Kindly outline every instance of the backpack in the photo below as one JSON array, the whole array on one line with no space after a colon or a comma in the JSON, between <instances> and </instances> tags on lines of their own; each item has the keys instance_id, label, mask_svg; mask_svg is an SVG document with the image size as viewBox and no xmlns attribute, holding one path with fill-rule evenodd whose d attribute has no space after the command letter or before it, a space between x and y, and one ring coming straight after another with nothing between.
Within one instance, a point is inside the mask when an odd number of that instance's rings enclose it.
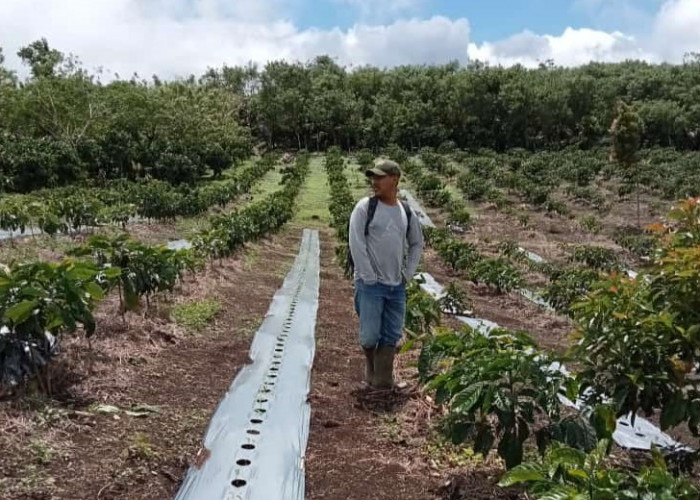
<instances>
[{"instance_id":1,"label":"backpack","mask_svg":"<svg viewBox=\"0 0 700 500\"><path fill-rule=\"evenodd\" d=\"M367 216L364 228L364 232L365 238L369 233L369 227L375 215L379 200L377 196L372 196L369 200ZM403 208L407 218L407 223L406 238L409 237L413 213L408 203L403 200L399 200L401 205ZM345 267L345 275L351 278L354 274L354 261L349 247L348 246ZM349 226L348 228L348 235L349 233Z\"/></svg>"}]
</instances>

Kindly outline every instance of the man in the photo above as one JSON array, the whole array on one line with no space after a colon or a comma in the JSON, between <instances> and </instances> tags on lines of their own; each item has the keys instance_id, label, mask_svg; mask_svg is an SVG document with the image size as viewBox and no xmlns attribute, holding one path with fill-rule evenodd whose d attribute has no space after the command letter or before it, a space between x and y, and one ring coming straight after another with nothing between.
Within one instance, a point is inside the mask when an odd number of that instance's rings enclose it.
<instances>
[{"instance_id":1,"label":"man","mask_svg":"<svg viewBox=\"0 0 700 500\"><path fill-rule=\"evenodd\" d=\"M423 243L420 221L407 205L398 199L398 185L401 174L398 164L388 160L381 160L365 173L371 180L375 196L359 200L350 217L349 246L354 265L355 293L355 308L360 320L360 344L366 356L366 382L371 386L384 389L393 387L393 363L397 345L402 338L406 307L406 285L413 277L419 264Z\"/></svg>"}]
</instances>

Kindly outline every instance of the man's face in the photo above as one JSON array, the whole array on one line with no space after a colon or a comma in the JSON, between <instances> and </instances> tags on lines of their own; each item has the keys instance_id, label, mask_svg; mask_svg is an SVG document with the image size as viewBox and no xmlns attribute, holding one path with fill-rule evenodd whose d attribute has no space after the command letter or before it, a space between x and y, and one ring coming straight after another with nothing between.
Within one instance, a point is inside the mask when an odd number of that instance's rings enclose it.
<instances>
[{"instance_id":1,"label":"man's face","mask_svg":"<svg viewBox=\"0 0 700 500\"><path fill-rule=\"evenodd\" d=\"M391 194L396 190L398 183L398 177L393 175L387 175L381 176L373 175L371 178L374 194L380 198Z\"/></svg>"}]
</instances>

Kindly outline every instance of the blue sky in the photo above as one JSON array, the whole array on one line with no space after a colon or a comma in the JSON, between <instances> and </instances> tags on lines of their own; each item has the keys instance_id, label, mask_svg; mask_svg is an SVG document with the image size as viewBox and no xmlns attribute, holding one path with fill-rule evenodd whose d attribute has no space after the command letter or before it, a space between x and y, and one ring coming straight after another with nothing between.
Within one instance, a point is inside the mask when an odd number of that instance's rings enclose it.
<instances>
[{"instance_id":1,"label":"blue sky","mask_svg":"<svg viewBox=\"0 0 700 500\"><path fill-rule=\"evenodd\" d=\"M337 27L346 29L359 22L371 24L391 21L406 17L428 18L436 15L445 16L452 19L467 18L471 26L472 41L478 42L493 41L526 30L539 34L559 34L567 27L641 32L648 28L662 0L434 0L416 1L410 6L373 16L377 9L369 15L363 15L357 3L338 0L310 0L302 3L291 16L302 28L317 28L326 29Z\"/></svg>"}]
</instances>

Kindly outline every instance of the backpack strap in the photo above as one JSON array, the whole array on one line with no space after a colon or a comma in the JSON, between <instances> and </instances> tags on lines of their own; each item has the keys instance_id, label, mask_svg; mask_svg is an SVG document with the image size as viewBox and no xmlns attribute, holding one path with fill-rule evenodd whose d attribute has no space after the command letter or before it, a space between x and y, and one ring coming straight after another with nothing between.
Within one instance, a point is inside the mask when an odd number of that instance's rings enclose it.
<instances>
[{"instance_id":1,"label":"backpack strap","mask_svg":"<svg viewBox=\"0 0 700 500\"><path fill-rule=\"evenodd\" d=\"M375 215L377 207L379 201L377 196L372 196L369 200L367 215L364 230L364 234L366 238L369 233L369 227Z\"/></svg>"},{"instance_id":2,"label":"backpack strap","mask_svg":"<svg viewBox=\"0 0 700 500\"><path fill-rule=\"evenodd\" d=\"M407 220L407 225L406 236L407 240L410 234L411 224L413 213L410 207L406 201L402 200L400 200L402 206L406 214Z\"/></svg>"}]
</instances>

